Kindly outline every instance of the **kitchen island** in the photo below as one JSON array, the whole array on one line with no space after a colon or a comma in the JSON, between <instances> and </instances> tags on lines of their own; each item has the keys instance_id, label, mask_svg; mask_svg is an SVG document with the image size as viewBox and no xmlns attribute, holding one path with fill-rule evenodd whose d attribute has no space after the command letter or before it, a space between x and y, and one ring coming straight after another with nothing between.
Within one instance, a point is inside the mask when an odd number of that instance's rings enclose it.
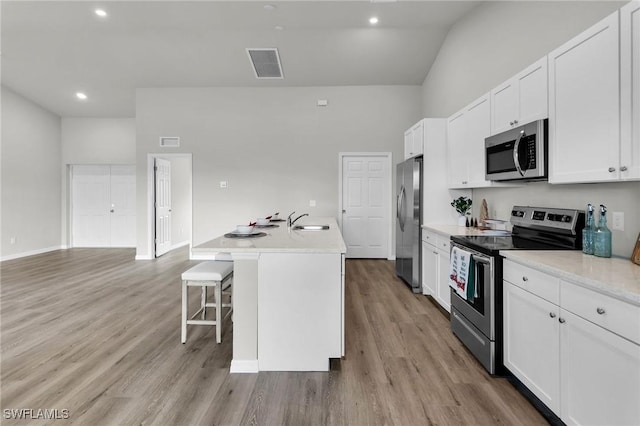
<instances>
[{"instance_id":1,"label":"kitchen island","mask_svg":"<svg viewBox=\"0 0 640 426\"><path fill-rule=\"evenodd\" d=\"M328 230L301 230L289 229L285 222L274 223L279 227L255 228L266 233L266 236L253 238L229 238L221 236L192 248L193 256L202 259L214 259L221 253L230 253L234 263L233 302L233 356L230 371L234 373L254 373L260 371L329 371L329 359L344 356L344 258L346 247L335 219L324 217L305 217L295 224L330 225Z\"/></svg>"}]
</instances>

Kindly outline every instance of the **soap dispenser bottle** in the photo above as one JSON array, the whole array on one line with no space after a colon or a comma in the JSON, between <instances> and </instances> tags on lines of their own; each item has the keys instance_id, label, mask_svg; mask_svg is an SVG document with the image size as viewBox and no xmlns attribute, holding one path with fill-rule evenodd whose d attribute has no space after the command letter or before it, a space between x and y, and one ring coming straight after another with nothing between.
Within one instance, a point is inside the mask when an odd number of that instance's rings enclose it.
<instances>
[{"instance_id":1,"label":"soap dispenser bottle","mask_svg":"<svg viewBox=\"0 0 640 426\"><path fill-rule=\"evenodd\" d=\"M594 247L594 254L599 257L603 257L607 258L611 257L611 231L607 228L606 211L606 206L600 204L600 214L599 225L595 231L593 239Z\"/></svg>"},{"instance_id":2,"label":"soap dispenser bottle","mask_svg":"<svg viewBox=\"0 0 640 426\"><path fill-rule=\"evenodd\" d=\"M594 209L593 205L589 203L586 210L586 221L585 226L582 231L582 249L583 253L588 254L594 254L594 243L593 241L595 228L594 215Z\"/></svg>"}]
</instances>

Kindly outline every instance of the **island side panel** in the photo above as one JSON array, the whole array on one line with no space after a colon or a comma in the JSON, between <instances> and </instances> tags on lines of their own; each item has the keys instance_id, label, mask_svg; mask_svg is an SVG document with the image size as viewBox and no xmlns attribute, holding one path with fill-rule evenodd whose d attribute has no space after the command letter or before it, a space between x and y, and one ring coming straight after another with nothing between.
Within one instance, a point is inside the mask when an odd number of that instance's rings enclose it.
<instances>
[{"instance_id":1,"label":"island side panel","mask_svg":"<svg viewBox=\"0 0 640 426\"><path fill-rule=\"evenodd\" d=\"M233 293L233 357L230 370L231 373L258 373L258 350L257 346L258 338L258 297L258 253L233 253L234 266Z\"/></svg>"},{"instance_id":2,"label":"island side panel","mask_svg":"<svg viewBox=\"0 0 640 426\"><path fill-rule=\"evenodd\" d=\"M344 296L342 289L342 257L340 253L262 253L259 263L258 309L258 358L260 371L329 371L329 358L339 358L342 354L342 300Z\"/></svg>"}]
</instances>

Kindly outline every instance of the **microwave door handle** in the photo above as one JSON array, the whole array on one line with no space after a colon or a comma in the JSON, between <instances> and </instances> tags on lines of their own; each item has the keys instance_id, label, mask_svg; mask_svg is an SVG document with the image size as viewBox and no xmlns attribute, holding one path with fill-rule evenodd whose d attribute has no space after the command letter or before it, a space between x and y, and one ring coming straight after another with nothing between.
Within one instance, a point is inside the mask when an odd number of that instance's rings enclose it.
<instances>
[{"instance_id":1,"label":"microwave door handle","mask_svg":"<svg viewBox=\"0 0 640 426\"><path fill-rule=\"evenodd\" d=\"M521 140L525 135L525 134L524 130L522 130L519 135L514 145L513 154L513 159L517 170L521 176L524 176L524 172L521 167L519 161L519 147Z\"/></svg>"}]
</instances>

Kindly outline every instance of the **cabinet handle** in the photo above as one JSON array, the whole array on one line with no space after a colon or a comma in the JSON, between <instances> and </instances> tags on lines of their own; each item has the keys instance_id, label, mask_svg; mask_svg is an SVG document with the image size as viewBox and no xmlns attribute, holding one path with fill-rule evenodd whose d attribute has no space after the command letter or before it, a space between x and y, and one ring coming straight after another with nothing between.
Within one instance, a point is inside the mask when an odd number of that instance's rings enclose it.
<instances>
[{"instance_id":1,"label":"cabinet handle","mask_svg":"<svg viewBox=\"0 0 640 426\"><path fill-rule=\"evenodd\" d=\"M518 120L514 120L514 124L518 124Z\"/></svg>"},{"instance_id":2,"label":"cabinet handle","mask_svg":"<svg viewBox=\"0 0 640 426\"><path fill-rule=\"evenodd\" d=\"M613 167L609 167L608 171L611 172L615 172L616 170L617 169Z\"/></svg>"},{"instance_id":3,"label":"cabinet handle","mask_svg":"<svg viewBox=\"0 0 640 426\"><path fill-rule=\"evenodd\" d=\"M623 171L627 171L627 167L626 166L622 166L620 169L620 171L625 172Z\"/></svg>"},{"instance_id":4,"label":"cabinet handle","mask_svg":"<svg viewBox=\"0 0 640 426\"><path fill-rule=\"evenodd\" d=\"M437 255L439 253L437 251L433 251L433 253Z\"/></svg>"},{"instance_id":5,"label":"cabinet handle","mask_svg":"<svg viewBox=\"0 0 640 426\"><path fill-rule=\"evenodd\" d=\"M556 316L556 314L552 312L549 313L549 314L551 318L555 318Z\"/></svg>"},{"instance_id":6,"label":"cabinet handle","mask_svg":"<svg viewBox=\"0 0 640 426\"><path fill-rule=\"evenodd\" d=\"M526 282L528 281L528 277L524 276L523 275L522 279L525 283Z\"/></svg>"},{"instance_id":7,"label":"cabinet handle","mask_svg":"<svg viewBox=\"0 0 640 426\"><path fill-rule=\"evenodd\" d=\"M510 121L509 125L510 124L512 127L514 125L514 121Z\"/></svg>"},{"instance_id":8,"label":"cabinet handle","mask_svg":"<svg viewBox=\"0 0 640 426\"><path fill-rule=\"evenodd\" d=\"M605 314L605 309L598 307L596 310L597 313L601 315Z\"/></svg>"},{"instance_id":9,"label":"cabinet handle","mask_svg":"<svg viewBox=\"0 0 640 426\"><path fill-rule=\"evenodd\" d=\"M561 323L565 323L567 321L563 318L559 318L559 322Z\"/></svg>"}]
</instances>

